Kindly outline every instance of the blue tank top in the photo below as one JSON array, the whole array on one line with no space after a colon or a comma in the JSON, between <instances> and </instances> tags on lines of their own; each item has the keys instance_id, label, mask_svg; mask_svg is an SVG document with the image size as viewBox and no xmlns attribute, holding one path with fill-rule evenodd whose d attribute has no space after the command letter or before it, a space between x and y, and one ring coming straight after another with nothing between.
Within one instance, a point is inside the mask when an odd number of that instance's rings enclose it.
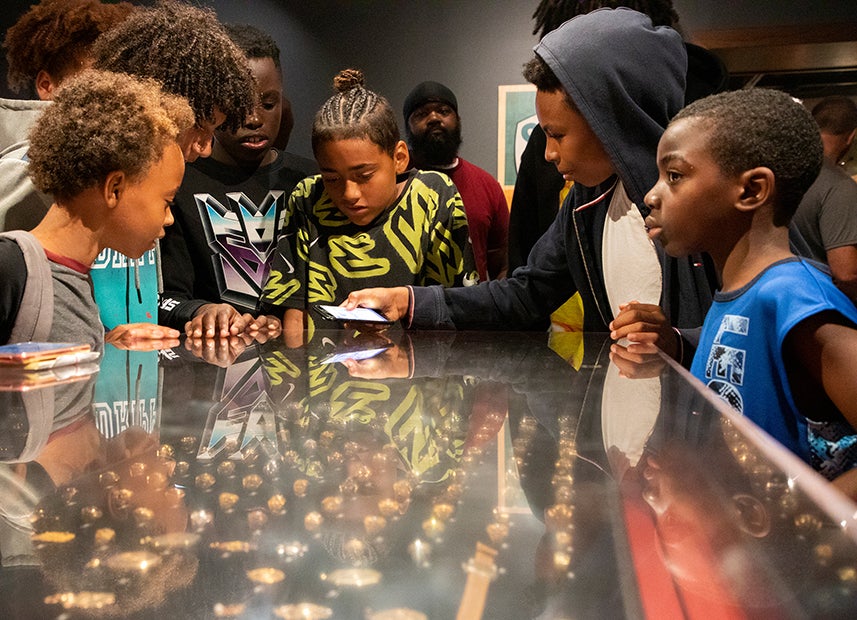
<instances>
[{"instance_id":1,"label":"blue tank top","mask_svg":"<svg viewBox=\"0 0 857 620\"><path fill-rule=\"evenodd\" d=\"M795 257L773 264L743 288L727 293L718 292L704 322L698 348L690 371L723 399L827 477L832 478L857 464L857 432L843 419L833 422L813 422L800 413L795 405L782 357L782 345L789 331L802 320L827 310L835 310L857 325L857 308L833 283L829 275L810 262Z\"/></svg>"}]
</instances>

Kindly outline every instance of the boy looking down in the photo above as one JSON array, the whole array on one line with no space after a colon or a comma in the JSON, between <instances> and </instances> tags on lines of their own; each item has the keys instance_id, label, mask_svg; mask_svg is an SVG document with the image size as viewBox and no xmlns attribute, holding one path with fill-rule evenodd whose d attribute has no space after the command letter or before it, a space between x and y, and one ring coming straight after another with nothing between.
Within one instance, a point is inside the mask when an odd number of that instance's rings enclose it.
<instances>
[{"instance_id":1,"label":"boy looking down","mask_svg":"<svg viewBox=\"0 0 857 620\"><path fill-rule=\"evenodd\" d=\"M85 343L100 348L104 335L89 276L89 267L102 250L108 247L136 259L154 247L172 221L170 205L183 177L184 159L177 140L180 133L193 126L194 116L185 99L163 93L156 82L113 73L89 70L69 79L33 127L29 148L30 173L37 188L55 198L45 217L32 232L8 233L0 238L0 343L32 340Z\"/></svg>"}]
</instances>

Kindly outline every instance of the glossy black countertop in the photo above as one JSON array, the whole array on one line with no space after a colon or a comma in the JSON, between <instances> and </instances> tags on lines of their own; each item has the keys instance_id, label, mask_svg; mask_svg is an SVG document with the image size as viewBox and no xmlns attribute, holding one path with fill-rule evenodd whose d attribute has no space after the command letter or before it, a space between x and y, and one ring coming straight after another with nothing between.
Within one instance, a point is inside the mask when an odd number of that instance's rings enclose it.
<instances>
[{"instance_id":1,"label":"glossy black countertop","mask_svg":"<svg viewBox=\"0 0 857 620\"><path fill-rule=\"evenodd\" d=\"M385 337L362 338L345 331L317 332L307 346L288 349L280 341L216 347L183 345L156 353L106 349L100 365L50 377L0 375L0 617L8 619L98 617L171 618L519 619L530 618L853 618L857 612L857 506L831 490L824 481L752 426L701 391L683 371L656 357L623 372L608 359L610 341L602 335L484 332L392 332Z\"/></svg>"}]
</instances>

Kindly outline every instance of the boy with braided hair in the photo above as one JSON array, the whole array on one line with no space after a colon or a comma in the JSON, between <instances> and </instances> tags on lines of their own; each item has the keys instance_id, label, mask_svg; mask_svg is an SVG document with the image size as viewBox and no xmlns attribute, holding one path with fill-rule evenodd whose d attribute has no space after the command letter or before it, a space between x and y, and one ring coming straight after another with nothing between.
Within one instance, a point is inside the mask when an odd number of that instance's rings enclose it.
<instances>
[{"instance_id":1,"label":"boy with braided hair","mask_svg":"<svg viewBox=\"0 0 857 620\"><path fill-rule=\"evenodd\" d=\"M417 284L436 284L443 287L458 286L478 279L468 239L468 227L460 196L448 176L436 172L408 170L409 156L406 143L401 139L393 110L385 98L365 88L363 73L352 68L339 73L333 82L337 91L316 114L312 131L312 148L322 174L301 181L290 197L283 231L262 298L272 312L284 317L286 343L301 342L304 328L315 324L307 322L307 311L312 304L341 304L352 290L366 286Z\"/></svg>"}]
</instances>

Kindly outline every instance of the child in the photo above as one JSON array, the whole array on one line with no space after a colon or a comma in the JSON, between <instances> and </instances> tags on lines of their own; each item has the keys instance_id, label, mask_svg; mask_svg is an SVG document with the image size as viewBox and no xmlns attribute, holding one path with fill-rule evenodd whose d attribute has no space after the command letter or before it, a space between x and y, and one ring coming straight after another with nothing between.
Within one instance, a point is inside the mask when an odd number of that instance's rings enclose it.
<instances>
[{"instance_id":1,"label":"child","mask_svg":"<svg viewBox=\"0 0 857 620\"><path fill-rule=\"evenodd\" d=\"M401 140L394 113L386 99L364 88L363 73L350 69L341 72L333 81L338 93L329 99L317 113L312 130L312 147L322 175L303 180L291 195L285 227L262 299L285 316L284 329L288 337L302 333L306 310L315 303L339 304L357 287L402 284L435 284L446 287L463 285L468 278L477 278L468 239L467 222L459 194L449 178L439 173L408 170L409 157L406 143Z\"/></svg>"},{"instance_id":2,"label":"child","mask_svg":"<svg viewBox=\"0 0 857 620\"><path fill-rule=\"evenodd\" d=\"M645 221L651 236L659 238L667 252L677 257L693 252L710 252L723 282L707 315L691 371L711 389L830 479L857 464L857 386L852 373L857 364L857 309L816 264L793 256L789 248L789 222L803 195L818 174L823 156L818 129L810 113L783 92L752 88L713 96L695 102L674 117L658 146L659 180L645 198L652 211ZM629 334L629 341L646 342L644 335Z\"/></svg>"},{"instance_id":3,"label":"child","mask_svg":"<svg viewBox=\"0 0 857 620\"><path fill-rule=\"evenodd\" d=\"M172 221L170 204L181 182L185 166L177 135L193 125L193 114L184 99L164 94L154 80L139 81L126 75L90 70L68 80L33 128L29 152L30 173L37 188L54 196L54 202L40 224L30 233L16 233L22 240L2 238L0 249L0 342L35 340L87 343L99 349L104 335L89 277L89 267L103 248L111 248L135 259L152 249ZM49 267L51 276L42 275Z\"/></svg>"},{"instance_id":4,"label":"child","mask_svg":"<svg viewBox=\"0 0 857 620\"><path fill-rule=\"evenodd\" d=\"M8 62L7 82L12 91L37 98L33 100L0 99L0 231L21 229L30 230L38 223L51 204L50 198L35 191L27 178L26 141L28 131L41 113L48 105L62 82L90 65L92 61L91 47L99 35L123 21L135 7L128 3L109 4L96 0L43 0L29 8L7 32L3 44Z\"/></svg>"},{"instance_id":5,"label":"child","mask_svg":"<svg viewBox=\"0 0 857 620\"><path fill-rule=\"evenodd\" d=\"M214 129L222 125L228 129L238 129L252 108L254 88L244 55L232 42L213 11L174 0L160 0L155 6L138 8L128 19L99 38L93 48L94 68L157 79L166 91L187 98L195 114L196 124L180 138L186 162L210 155Z\"/></svg>"},{"instance_id":6,"label":"child","mask_svg":"<svg viewBox=\"0 0 857 620\"><path fill-rule=\"evenodd\" d=\"M90 48L98 36L126 18L134 7L128 2L111 4L95 0L42 0L38 4L34 4L7 30L3 45L6 50L8 63L7 83L13 92L37 98L33 100L0 99L0 153L13 144L26 139L27 132L53 95L60 83L89 65L91 61Z\"/></svg>"},{"instance_id":7,"label":"child","mask_svg":"<svg viewBox=\"0 0 857 620\"><path fill-rule=\"evenodd\" d=\"M273 257L287 200L297 183L317 169L313 161L273 149L274 140L279 133L283 99L283 87L279 50L272 37L251 26L225 26L231 39L246 55L257 86L256 106L237 131L217 130L211 157L189 164L173 209L175 221L161 244L165 288L159 305L159 322L196 336L221 334L228 335L230 327L239 319L251 324L259 312L259 301ZM279 324L279 317L266 322L269 329Z\"/></svg>"},{"instance_id":8,"label":"child","mask_svg":"<svg viewBox=\"0 0 857 620\"><path fill-rule=\"evenodd\" d=\"M209 155L214 128L224 122L229 127L237 128L253 107L253 80L243 54L230 40L213 12L170 0L165 0L152 7L139 7L120 24L100 36L92 48L93 66L98 69L157 79L166 91L187 99L195 113L195 123L183 131L179 141L186 159L190 161ZM137 341L167 335L178 337L178 333L156 325L160 282L159 255L157 251L147 252L140 260L132 261L121 254L108 250L93 263L91 274L103 324L108 330L107 341L133 344ZM8 200L18 201L14 209L20 211L25 202L23 196L36 192L26 175L25 149L18 152L18 161L11 161L13 153L0 159L0 213ZM43 195L44 205L41 211L27 214L33 225L41 220L52 199ZM17 172L18 180L6 174L11 167Z\"/></svg>"},{"instance_id":9,"label":"child","mask_svg":"<svg viewBox=\"0 0 857 620\"><path fill-rule=\"evenodd\" d=\"M545 156L574 186L556 220L532 250L528 264L503 280L484 283L465 290L433 287L359 291L349 297L346 308L364 305L378 309L393 321L406 316L406 327L538 329L546 327L549 315L577 292L582 300L584 330L605 332L622 303L635 299L663 305L666 318L678 327L691 328L700 326L713 288L702 260L671 260L645 236L643 195L658 176L654 160L657 142L670 116L680 109L684 94L686 56L680 35L668 27L653 27L647 16L627 9L602 9L574 18L544 37L523 73L537 87L536 106L539 121L547 136ZM678 350L684 341L673 334L672 350Z\"/></svg>"}]
</instances>

